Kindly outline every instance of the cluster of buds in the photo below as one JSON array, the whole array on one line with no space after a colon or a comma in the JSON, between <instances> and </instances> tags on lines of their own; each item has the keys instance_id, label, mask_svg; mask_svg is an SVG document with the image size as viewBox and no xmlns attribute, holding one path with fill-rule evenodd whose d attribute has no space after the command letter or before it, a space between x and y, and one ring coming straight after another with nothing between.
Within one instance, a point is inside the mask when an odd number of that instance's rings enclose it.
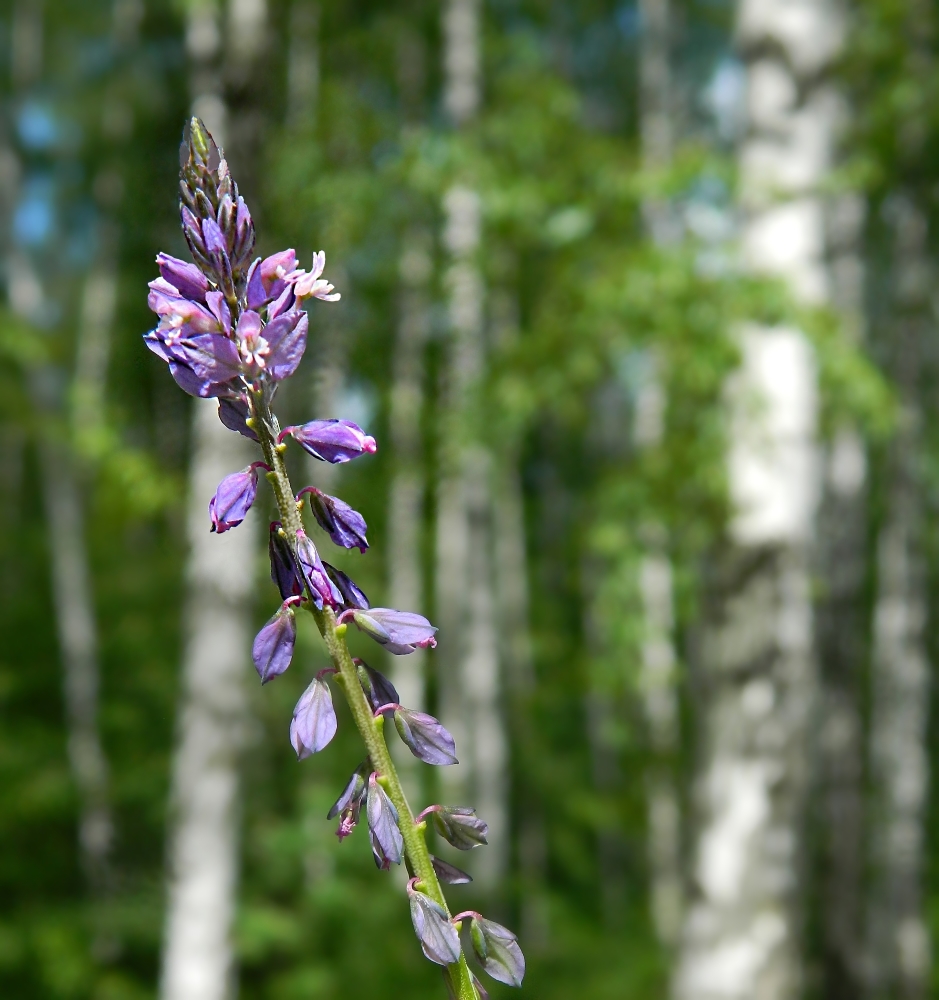
<instances>
[{"instance_id":1,"label":"cluster of buds","mask_svg":"<svg viewBox=\"0 0 939 1000\"><path fill-rule=\"evenodd\" d=\"M296 645L298 608L312 611L322 632L342 644L339 655L332 646L333 666L319 671L297 702L289 727L290 743L301 760L324 749L336 734L338 722L328 678L340 672L346 697L360 707L357 722L371 753L352 775L327 817L339 817L338 839L348 838L358 824L364 803L372 855L380 871L407 860L412 871L422 859L425 881L416 876L407 884L413 925L426 958L442 966L458 966L467 992L485 998L487 994L462 959L473 953L483 970L502 982L520 986L525 964L513 933L472 911L449 917L438 885L471 882L469 874L427 852L422 839L429 817L438 835L460 851L487 844L488 826L469 808L432 805L413 818L384 745L383 726L389 720L414 757L434 766L457 764L455 740L435 717L403 706L391 681L361 660L351 660L343 643L347 624L352 624L392 654L401 655L436 646L436 628L420 614L372 606L361 588L346 574L324 561L299 519L307 497L313 518L335 546L367 552L367 526L363 516L342 500L309 485L294 495L282 462L289 438L320 461L337 465L376 451L376 441L355 424L341 419L319 419L281 429L270 407L279 384L296 371L306 347L308 320L303 304L308 300L337 301L340 296L324 278L325 256L317 252L309 272L298 268L294 249L251 261L255 240L254 225L220 149L198 119L191 119L181 147L180 207L183 230L194 264L159 253L160 277L150 283L149 305L160 321L144 338L150 350L165 361L178 385L192 396L218 399L222 425L259 443L266 458L224 478L209 503L210 530L221 533L239 526L258 497L259 470L263 468L279 500L281 519L269 524L270 573L282 602L254 639L251 656L263 684L289 669ZM460 928L468 929L470 948L461 949ZM378 733L382 743L369 742Z\"/></svg>"}]
</instances>

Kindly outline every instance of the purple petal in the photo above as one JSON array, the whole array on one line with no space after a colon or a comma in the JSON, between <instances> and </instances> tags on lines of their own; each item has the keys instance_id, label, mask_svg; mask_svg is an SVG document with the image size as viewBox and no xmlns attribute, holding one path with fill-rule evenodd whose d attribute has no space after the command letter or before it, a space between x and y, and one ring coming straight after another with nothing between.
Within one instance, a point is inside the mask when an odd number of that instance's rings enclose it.
<instances>
[{"instance_id":1,"label":"purple petal","mask_svg":"<svg viewBox=\"0 0 939 1000\"><path fill-rule=\"evenodd\" d=\"M211 530L221 533L242 523L256 497L258 484L258 475L256 467L227 476L219 485L209 504L209 512L212 523Z\"/></svg>"},{"instance_id":2,"label":"purple petal","mask_svg":"<svg viewBox=\"0 0 939 1000\"><path fill-rule=\"evenodd\" d=\"M299 759L303 759L325 748L333 738L337 730L337 719L329 688L326 682L316 677L301 697L296 706L290 728L290 739Z\"/></svg>"},{"instance_id":3,"label":"purple petal","mask_svg":"<svg viewBox=\"0 0 939 1000\"><path fill-rule=\"evenodd\" d=\"M466 807L441 807L431 813L431 819L438 834L455 848L466 851L488 843L488 824L477 817L474 809Z\"/></svg>"},{"instance_id":4,"label":"purple petal","mask_svg":"<svg viewBox=\"0 0 939 1000\"><path fill-rule=\"evenodd\" d=\"M371 846L376 864L379 869L387 870L392 863L400 864L403 857L403 839L398 824L398 814L391 800L372 774L369 779L366 808Z\"/></svg>"},{"instance_id":5,"label":"purple petal","mask_svg":"<svg viewBox=\"0 0 939 1000\"><path fill-rule=\"evenodd\" d=\"M170 374L181 388L190 395L202 398L209 398L221 396L230 390L230 382L215 382L198 377L187 365L171 360L169 364Z\"/></svg>"},{"instance_id":6,"label":"purple petal","mask_svg":"<svg viewBox=\"0 0 939 1000\"><path fill-rule=\"evenodd\" d=\"M373 712L386 704L397 704L399 700L399 695L390 680L362 660L356 660L355 663L359 680Z\"/></svg>"},{"instance_id":7,"label":"purple petal","mask_svg":"<svg viewBox=\"0 0 939 1000\"><path fill-rule=\"evenodd\" d=\"M269 299L262 282L260 270L260 257L251 266L248 273L247 282L247 300L248 308L252 310L259 310Z\"/></svg>"},{"instance_id":8,"label":"purple petal","mask_svg":"<svg viewBox=\"0 0 939 1000\"><path fill-rule=\"evenodd\" d=\"M181 342L177 351L179 361L189 366L198 378L214 383L227 382L241 374L241 360L236 346L230 339L220 334L212 334L206 333L187 338Z\"/></svg>"},{"instance_id":9,"label":"purple petal","mask_svg":"<svg viewBox=\"0 0 939 1000\"><path fill-rule=\"evenodd\" d=\"M459 935L443 908L424 893L413 891L408 895L413 927L424 954L430 961L442 966L446 966L459 961L460 955Z\"/></svg>"},{"instance_id":10,"label":"purple petal","mask_svg":"<svg viewBox=\"0 0 939 1000\"><path fill-rule=\"evenodd\" d=\"M321 611L324 604L339 606L342 602L342 596L327 574L314 544L302 530L297 530L296 551L298 566L316 607Z\"/></svg>"},{"instance_id":11,"label":"purple petal","mask_svg":"<svg viewBox=\"0 0 939 1000\"><path fill-rule=\"evenodd\" d=\"M366 536L367 526L364 517L340 499L328 495L312 488L309 494L311 510L320 526L328 533L335 544L347 548L357 548L364 553L368 547Z\"/></svg>"},{"instance_id":12,"label":"purple petal","mask_svg":"<svg viewBox=\"0 0 939 1000\"><path fill-rule=\"evenodd\" d=\"M356 424L349 421L337 419L311 421L305 424L286 428L282 434L291 434L296 441L315 458L334 464L341 464L366 453L374 453L376 449L375 439L365 434Z\"/></svg>"},{"instance_id":13,"label":"purple petal","mask_svg":"<svg viewBox=\"0 0 939 1000\"><path fill-rule=\"evenodd\" d=\"M341 823L336 831L340 842L352 832L358 822L360 810L365 799L367 788L367 775L370 768L370 762L368 758L353 774L343 792L331 808L326 819L332 819L339 814Z\"/></svg>"},{"instance_id":14,"label":"purple petal","mask_svg":"<svg viewBox=\"0 0 939 1000\"><path fill-rule=\"evenodd\" d=\"M224 426L254 441L259 441L256 432L248 427L246 422L250 414L248 405L243 396L239 395L236 399L225 397L219 399L219 419Z\"/></svg>"},{"instance_id":15,"label":"purple petal","mask_svg":"<svg viewBox=\"0 0 939 1000\"><path fill-rule=\"evenodd\" d=\"M295 646L296 632L295 613L289 605L283 605L259 632L253 643L252 654L255 665L263 684L286 671L290 664Z\"/></svg>"},{"instance_id":16,"label":"purple petal","mask_svg":"<svg viewBox=\"0 0 939 1000\"><path fill-rule=\"evenodd\" d=\"M269 543L269 554L271 566L271 579L277 585L283 601L292 596L302 596L304 589L302 579L297 570L296 563L287 539L280 534L281 526L280 522L272 522L270 526Z\"/></svg>"},{"instance_id":17,"label":"purple petal","mask_svg":"<svg viewBox=\"0 0 939 1000\"><path fill-rule=\"evenodd\" d=\"M436 643L434 636L437 630L424 617L414 613L382 608L372 608L366 611L355 610L353 619L358 627L390 652L399 655L411 653L418 648L434 647Z\"/></svg>"},{"instance_id":18,"label":"purple petal","mask_svg":"<svg viewBox=\"0 0 939 1000\"><path fill-rule=\"evenodd\" d=\"M432 855L429 856L434 870L439 880L446 884L458 885L471 883L473 880L470 875L455 866Z\"/></svg>"},{"instance_id":19,"label":"purple petal","mask_svg":"<svg viewBox=\"0 0 939 1000\"><path fill-rule=\"evenodd\" d=\"M401 739L408 747L414 756L431 765L444 766L458 763L455 753L455 745L452 735L438 720L428 714L400 708L394 712L395 725Z\"/></svg>"},{"instance_id":20,"label":"purple petal","mask_svg":"<svg viewBox=\"0 0 939 1000\"><path fill-rule=\"evenodd\" d=\"M302 311L293 311L277 317L264 328L263 335L269 346L269 353L266 362L270 377L276 381L284 380L295 372L305 351L308 326L308 315Z\"/></svg>"},{"instance_id":21,"label":"purple petal","mask_svg":"<svg viewBox=\"0 0 939 1000\"><path fill-rule=\"evenodd\" d=\"M323 566L332 582L340 593L342 599L341 604L347 608L369 609L369 602L367 596L348 575L337 569L323 560Z\"/></svg>"},{"instance_id":22,"label":"purple petal","mask_svg":"<svg viewBox=\"0 0 939 1000\"><path fill-rule=\"evenodd\" d=\"M158 253L156 258L161 275L165 281L177 289L184 298L204 303L209 286L208 281L199 269L193 264L176 258L164 253Z\"/></svg>"},{"instance_id":23,"label":"purple petal","mask_svg":"<svg viewBox=\"0 0 939 1000\"><path fill-rule=\"evenodd\" d=\"M525 960L514 933L504 926L484 918L472 918L470 926L470 936L476 957L488 975L500 982L516 987L521 987L525 972Z\"/></svg>"}]
</instances>

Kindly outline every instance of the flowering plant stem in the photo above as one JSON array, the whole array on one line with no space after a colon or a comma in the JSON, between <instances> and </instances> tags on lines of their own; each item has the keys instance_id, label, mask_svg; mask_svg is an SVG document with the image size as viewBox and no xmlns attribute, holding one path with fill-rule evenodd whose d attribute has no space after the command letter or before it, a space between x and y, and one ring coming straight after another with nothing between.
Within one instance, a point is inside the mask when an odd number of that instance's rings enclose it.
<instances>
[{"instance_id":1,"label":"flowering plant stem","mask_svg":"<svg viewBox=\"0 0 939 1000\"><path fill-rule=\"evenodd\" d=\"M421 889L450 915L445 897L433 867L424 836L425 822L416 823L385 741L382 716L374 716L358 678L358 674L345 639L346 625L337 625L335 613L328 605L318 611L309 600L305 605L312 613L336 671L336 680L343 692L380 782L397 810L406 856L413 874L420 879ZM283 458L284 444L277 445L278 425L262 389L250 393L252 414L249 425L257 435L266 461L271 470L266 475L275 494L283 526L289 538L293 539L302 527L300 508L289 480ZM444 974L452 996L459 1000L478 1000L466 958L461 952L459 962L444 968Z\"/></svg>"}]
</instances>

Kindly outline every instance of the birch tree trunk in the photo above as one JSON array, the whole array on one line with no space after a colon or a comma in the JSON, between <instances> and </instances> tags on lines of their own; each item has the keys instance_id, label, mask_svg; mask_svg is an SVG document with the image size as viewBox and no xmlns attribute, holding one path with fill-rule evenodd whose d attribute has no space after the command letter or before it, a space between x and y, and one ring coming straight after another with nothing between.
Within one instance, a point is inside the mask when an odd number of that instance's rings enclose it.
<instances>
[{"instance_id":1,"label":"birch tree trunk","mask_svg":"<svg viewBox=\"0 0 939 1000\"><path fill-rule=\"evenodd\" d=\"M817 405L814 363L810 348L798 329L748 327L741 331L742 368L729 390L732 417L729 473L735 513L729 550L720 557L709 590L711 625L702 650L705 692L695 793L697 820L693 892L685 921L673 992L676 1000L777 1000L799 996L802 988L800 953L800 841L816 686L809 562L819 481L815 441ZM741 0L738 10L738 34L748 66L748 132L741 149L741 180L746 213L742 244L750 267L786 278L794 294L809 302L824 302L829 291L824 258L824 214L818 186L830 165L838 103L821 74L841 45L840 11L833 0Z\"/></svg>"},{"instance_id":2,"label":"birch tree trunk","mask_svg":"<svg viewBox=\"0 0 939 1000\"><path fill-rule=\"evenodd\" d=\"M474 867L474 874L482 889L495 886L505 868L508 837L505 773L507 750L500 706L500 679L495 617L492 548L491 455L478 439L478 409L471 398L484 374L486 362L482 279L476 259L480 244L481 210L479 195L469 187L457 183L444 197L444 244L450 260L446 276L451 336L445 376L442 473L437 500L437 603L442 653L436 660L440 672L443 715L456 737L462 763L445 770L441 776L449 796L472 802L491 827L490 846ZM471 121L480 103L479 0L448 0L444 8L444 105L455 127Z\"/></svg>"},{"instance_id":3,"label":"birch tree trunk","mask_svg":"<svg viewBox=\"0 0 939 1000\"><path fill-rule=\"evenodd\" d=\"M250 463L254 454L248 440L224 428L218 420L216 400L195 400L187 520L189 554L181 702L177 748L174 756L169 841L169 893L160 984L161 1000L226 1000L236 994L231 932L238 878L239 758L245 735L245 701L243 689L249 650L254 568L258 550L256 519L251 516L238 528L222 535L210 534L206 506L222 477ZM229 137L219 60L223 43L219 7L208 3L190 6L186 45L192 61L193 113L201 116L222 146ZM262 43L266 12L263 0L231 0L228 51L243 62L254 60Z\"/></svg>"},{"instance_id":4,"label":"birch tree trunk","mask_svg":"<svg viewBox=\"0 0 939 1000\"><path fill-rule=\"evenodd\" d=\"M925 640L925 608L921 487L916 459L919 453L921 412L918 384L925 340L934 332L928 324L934 274L927 255L925 220L919 206L901 195L894 204L895 250L895 313L890 332L890 364L901 399L900 428L889 453L887 505L877 547L878 586L874 613L870 737L870 767L873 796L870 828L872 877L867 909L866 976L867 995L873 998L920 998L927 995L931 960L929 937L924 918L922 888L924 873L924 817L930 770L925 743L929 697L929 671Z\"/></svg>"},{"instance_id":5,"label":"birch tree trunk","mask_svg":"<svg viewBox=\"0 0 939 1000\"><path fill-rule=\"evenodd\" d=\"M671 568L663 526L656 524L643 525L643 550L639 567L639 585L644 621L644 634L641 651L641 685L652 750L657 758L646 774L648 812L647 816L652 915L660 942L673 948L680 928L682 904L680 805L675 776L668 762L676 757L678 712L673 638L674 618ZM673 153L671 46L671 16L669 0L641 0L640 91L640 127L644 168L648 171L668 169ZM649 368L636 402L635 440L639 448L655 447L661 443L665 402L654 362ZM646 225L655 242L662 245L673 241L670 206L650 200L644 206Z\"/></svg>"}]
</instances>

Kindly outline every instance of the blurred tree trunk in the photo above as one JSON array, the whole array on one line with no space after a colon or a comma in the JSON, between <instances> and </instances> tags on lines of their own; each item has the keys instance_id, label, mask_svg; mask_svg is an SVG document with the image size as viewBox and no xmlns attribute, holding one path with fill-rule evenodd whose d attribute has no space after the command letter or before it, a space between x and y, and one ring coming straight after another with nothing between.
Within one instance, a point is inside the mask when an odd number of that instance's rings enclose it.
<instances>
[{"instance_id":1,"label":"blurred tree trunk","mask_svg":"<svg viewBox=\"0 0 939 1000\"><path fill-rule=\"evenodd\" d=\"M390 605L395 608L422 611L425 598L422 545L426 483L421 448L421 421L424 404L425 353L430 323L429 285L433 274L432 235L427 226L415 221L408 225L402 236L398 266L397 323L392 358L389 430L394 457L389 494L388 520ZM403 26L397 40L396 64L398 89L404 113L403 129L404 133L420 124L425 98L425 48L419 35ZM420 649L405 657L389 655L390 675L404 705L426 711L426 652ZM422 776L418 762L404 746L395 747L395 758L410 797L420 795Z\"/></svg>"},{"instance_id":2,"label":"blurred tree trunk","mask_svg":"<svg viewBox=\"0 0 939 1000\"><path fill-rule=\"evenodd\" d=\"M250 463L255 453L249 441L221 426L215 400L195 400L187 520L189 546L183 670L178 740L174 761L169 844L169 890L160 991L161 1000L223 1000L235 994L231 930L238 878L239 758L245 739L245 702L243 688L251 638L251 601L258 545L256 520L250 516L241 527L221 535L210 534L206 506L222 477ZM258 126L249 108L241 107L229 118L223 91L221 58L224 50L234 90L243 94L249 73L263 44L266 14L264 0L231 0L225 46L219 8L212 2L189 6L186 44L192 63L193 113L201 117L220 143L236 150L233 174L243 179L241 149L258 137L243 135Z\"/></svg>"},{"instance_id":3,"label":"blurred tree trunk","mask_svg":"<svg viewBox=\"0 0 939 1000\"><path fill-rule=\"evenodd\" d=\"M500 704L500 679L495 615L492 549L492 456L479 439L479 404L476 398L486 365L482 276L477 261L481 232L480 196L468 186L456 184L444 195L444 243L450 261L446 274L451 334L443 388L442 469L437 501L437 615L441 638L437 662L441 684L442 716L453 731L462 763L442 770L441 778L449 799L471 802L490 825L490 845L473 868L477 883L484 888L496 886L505 868L508 829L506 799L506 743ZM475 116L480 102L480 14L478 0L447 0L443 14L445 107L455 127L463 126Z\"/></svg>"},{"instance_id":4,"label":"blurred tree trunk","mask_svg":"<svg viewBox=\"0 0 939 1000\"><path fill-rule=\"evenodd\" d=\"M923 506L919 464L922 410L919 391L925 344L934 333L930 317L935 272L928 257L925 212L911 197L899 195L890 207L895 236L893 286L894 300L886 351L900 399L900 427L887 456L885 511L877 545L877 588L873 626L872 687L870 727L870 775L873 800L870 813L871 883L867 902L866 991L871 998L920 998L927 995L931 957L923 906L924 850L924 816L929 780L929 764L925 746L929 693L929 672L924 631L926 618L923 551Z\"/></svg>"},{"instance_id":5,"label":"blurred tree trunk","mask_svg":"<svg viewBox=\"0 0 939 1000\"><path fill-rule=\"evenodd\" d=\"M666 946L674 947L680 927L682 904L680 804L674 769L678 736L678 714L673 637L672 567L667 551L667 539L662 525L651 523L642 527L642 553L639 566L639 585L644 621L644 632L641 650L641 684L652 751L657 759L647 772L648 837L652 914L659 940ZM671 57L671 13L669 0L641 0L640 87L640 130L644 168L647 172L664 171L671 165L674 141ZM638 448L654 448L662 443L665 400L653 358L636 400L635 441ZM671 208L661 201L649 199L643 207L647 228L654 241L661 246L674 241Z\"/></svg>"},{"instance_id":6,"label":"blurred tree trunk","mask_svg":"<svg viewBox=\"0 0 939 1000\"><path fill-rule=\"evenodd\" d=\"M868 494L865 444L855 426L840 426L825 449L823 495L819 513L816 571L822 583L816 609L820 696L818 759L813 786L816 861L813 875L818 879L820 908L819 992L827 1000L854 1000L862 992L863 916L864 761L862 700L867 661ZM863 334L861 232L864 222L863 199L847 195L832 200L827 222L832 302L843 322L848 339L858 345Z\"/></svg>"},{"instance_id":7,"label":"blurred tree trunk","mask_svg":"<svg viewBox=\"0 0 939 1000\"><path fill-rule=\"evenodd\" d=\"M729 391L731 406L730 487L736 511L727 548L716 561L707 588L709 615L701 655L706 700L700 722L700 769L694 789L697 824L692 888L674 983L675 1000L781 1000L801 995L801 838L816 693L816 672L809 569L819 482L816 447L817 393L814 359L808 343L797 329L748 326L741 331L742 366ZM826 302L828 287L824 258L824 206L817 188L830 166L838 103L823 74L842 44L840 11L834 0L740 0L737 31L748 69L748 131L739 154L745 213L743 247L749 267L786 278L794 294L805 302Z\"/></svg>"}]
</instances>

